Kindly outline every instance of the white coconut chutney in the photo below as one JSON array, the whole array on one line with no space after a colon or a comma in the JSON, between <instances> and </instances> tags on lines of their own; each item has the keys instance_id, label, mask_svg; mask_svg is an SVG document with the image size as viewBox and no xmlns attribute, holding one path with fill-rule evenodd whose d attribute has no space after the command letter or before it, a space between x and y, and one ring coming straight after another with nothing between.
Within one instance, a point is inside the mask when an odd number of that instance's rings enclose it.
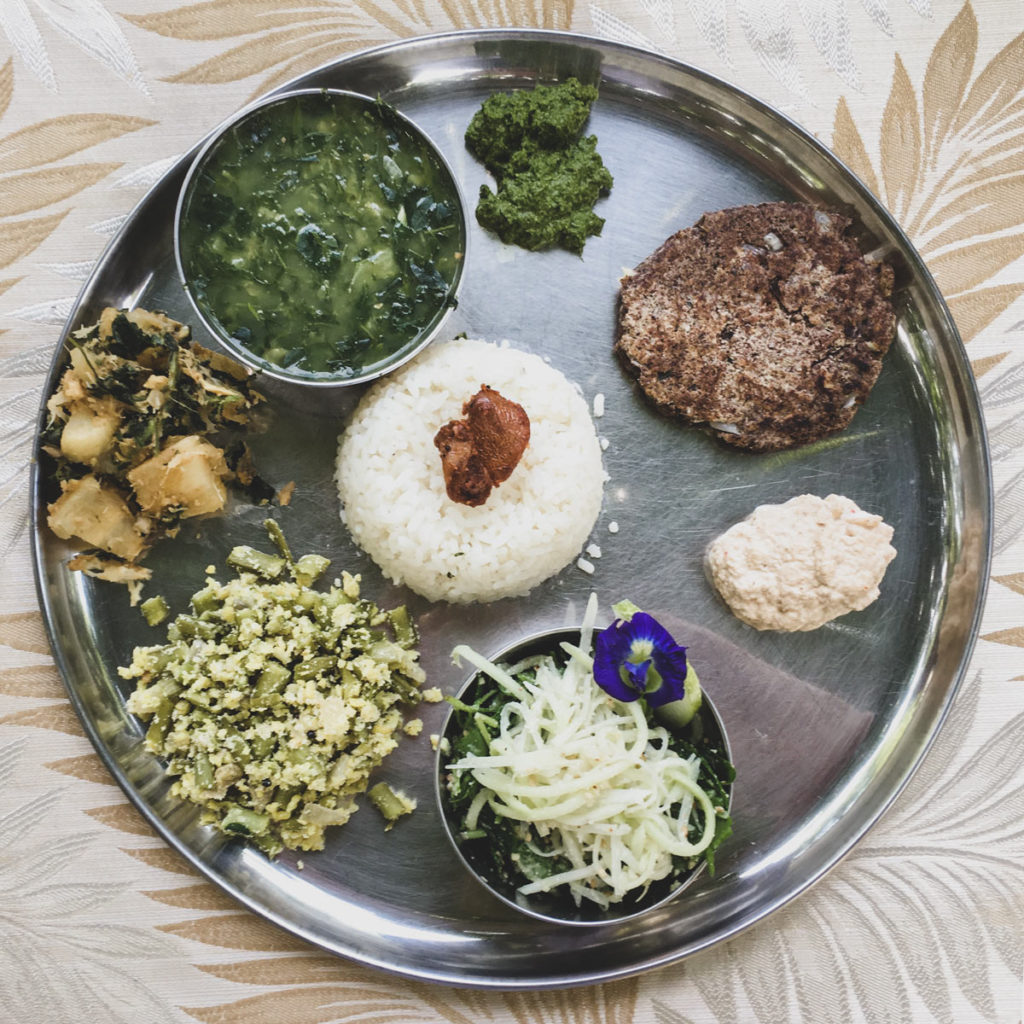
<instances>
[{"instance_id":1,"label":"white coconut chutney","mask_svg":"<svg viewBox=\"0 0 1024 1024\"><path fill-rule=\"evenodd\" d=\"M867 607L880 596L879 585L896 551L890 543L894 531L880 516L862 510L851 499L830 493L825 499L805 493L779 505L759 505L750 516L729 529L710 544L707 554L707 563L712 582L734 615L758 630L810 631L841 615Z\"/></svg>"}]
</instances>

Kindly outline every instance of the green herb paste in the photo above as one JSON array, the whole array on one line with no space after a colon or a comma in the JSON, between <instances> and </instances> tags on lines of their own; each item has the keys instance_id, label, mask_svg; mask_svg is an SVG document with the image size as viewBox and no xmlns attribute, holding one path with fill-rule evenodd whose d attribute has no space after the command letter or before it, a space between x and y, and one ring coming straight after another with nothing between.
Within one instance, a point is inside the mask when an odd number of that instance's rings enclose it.
<instances>
[{"instance_id":1,"label":"green herb paste","mask_svg":"<svg viewBox=\"0 0 1024 1024\"><path fill-rule=\"evenodd\" d=\"M454 182L436 154L385 104L326 93L311 93L262 107L230 128L209 155L188 196L181 227L182 263L199 306L235 341L261 359L301 376L349 377L388 361L427 332L451 304L466 241Z\"/></svg>"},{"instance_id":2,"label":"green herb paste","mask_svg":"<svg viewBox=\"0 0 1024 1024\"><path fill-rule=\"evenodd\" d=\"M482 185L476 213L478 222L505 241L532 251L558 246L581 255L587 236L599 234L605 221L592 211L597 199L608 194L614 181L596 150L597 136L580 137L598 90L571 77L564 84L490 96L472 119L465 135L467 148L497 179L497 193Z\"/></svg>"}]
</instances>

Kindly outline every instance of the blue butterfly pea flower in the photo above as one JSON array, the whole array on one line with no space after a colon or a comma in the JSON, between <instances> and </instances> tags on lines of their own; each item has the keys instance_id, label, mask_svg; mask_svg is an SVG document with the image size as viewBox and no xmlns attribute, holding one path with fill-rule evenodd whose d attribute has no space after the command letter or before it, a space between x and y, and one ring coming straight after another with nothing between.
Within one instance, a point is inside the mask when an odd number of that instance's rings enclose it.
<instances>
[{"instance_id":1,"label":"blue butterfly pea flower","mask_svg":"<svg viewBox=\"0 0 1024 1024\"><path fill-rule=\"evenodd\" d=\"M618 619L595 637L594 676L598 684L612 696L623 701L631 701L644 697L652 708L683 698L687 671L686 649L678 645L670 634L649 614L637 611L628 619Z\"/></svg>"}]
</instances>

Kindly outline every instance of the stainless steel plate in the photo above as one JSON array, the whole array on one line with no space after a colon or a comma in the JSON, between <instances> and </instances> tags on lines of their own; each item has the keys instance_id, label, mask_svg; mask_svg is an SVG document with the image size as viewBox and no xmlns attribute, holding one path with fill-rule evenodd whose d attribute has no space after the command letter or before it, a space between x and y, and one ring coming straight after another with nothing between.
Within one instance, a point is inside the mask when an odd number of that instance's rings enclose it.
<instances>
[{"instance_id":1,"label":"stainless steel plate","mask_svg":"<svg viewBox=\"0 0 1024 1024\"><path fill-rule=\"evenodd\" d=\"M464 610L432 605L384 581L339 525L332 475L334 447L346 410L335 395L312 409L307 395L269 381L277 425L256 443L259 464L269 480L296 480L295 500L278 514L295 549L323 552L364 578L365 592L384 604L408 601L423 631L423 659L432 681L452 693L461 678L447 657L456 640L493 652L526 633L578 622L589 590L596 586L604 607L627 596L659 616L689 651L729 730L739 774L734 795L735 836L720 850L718 872L649 917L581 932L526 919L487 896L452 855L434 809L427 737L406 741L381 772L417 796L420 809L387 836L369 807L331 835L324 853L273 861L198 825L192 809L169 798L161 766L142 749L142 729L127 713L116 667L155 637L118 587L95 583L63 567L70 550L45 530L46 481L38 474L33 485L39 591L57 660L74 704L98 750L133 802L173 847L240 901L296 934L340 955L416 978L472 986L545 987L602 981L666 964L733 935L800 893L852 847L901 789L937 731L962 675L977 630L989 557L991 486L977 393L956 329L922 260L876 200L816 141L784 117L719 80L665 58L611 43L553 32L467 32L408 41L343 58L292 83L379 94L430 132L471 197L485 176L461 145L465 125L490 92L575 75L601 86L590 124L616 185L597 209L607 220L602 236L588 240L583 259L561 252L533 254L498 244L474 224L462 298L448 330L517 344L545 355L587 394L606 397L606 500L594 534L603 551L593 578L570 567L527 597ZM617 279L671 233L710 209L779 198L801 197L849 211L861 226L865 250L883 246L898 270L899 334L872 396L848 430L829 444L779 455L757 456L735 451L653 414L611 358ZM808 635L760 634L740 623L714 598L702 572L707 542L759 503L836 491L892 522L898 551L876 605ZM171 262L171 226L186 155L139 205L98 264L67 326L94 322L102 306L142 304L188 320L188 306ZM211 562L219 564L233 543L260 540L263 511L239 506L230 516L189 528L150 558L158 588L180 612ZM437 705L425 711L426 734L438 731L443 712Z\"/></svg>"}]
</instances>

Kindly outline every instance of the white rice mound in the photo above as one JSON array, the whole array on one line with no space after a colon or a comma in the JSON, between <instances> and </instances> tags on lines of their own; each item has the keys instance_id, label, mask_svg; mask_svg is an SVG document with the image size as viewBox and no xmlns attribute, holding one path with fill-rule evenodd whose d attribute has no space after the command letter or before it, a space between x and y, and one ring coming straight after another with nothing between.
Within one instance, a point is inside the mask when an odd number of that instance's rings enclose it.
<instances>
[{"instance_id":1,"label":"white rice mound","mask_svg":"<svg viewBox=\"0 0 1024 1024\"><path fill-rule=\"evenodd\" d=\"M523 594L567 565L585 544L600 510L605 477L598 438L586 403L576 387L538 356L479 340L458 340L430 346L421 356L373 386L362 399L340 441L336 472L342 518L355 540L393 582L402 583L431 600L459 603L486 602ZM493 490L485 504L473 508L450 500L446 493L440 456L432 441L441 425L462 417L462 405L485 384L523 406L530 418L531 438L522 459L509 478Z\"/></svg>"}]
</instances>

